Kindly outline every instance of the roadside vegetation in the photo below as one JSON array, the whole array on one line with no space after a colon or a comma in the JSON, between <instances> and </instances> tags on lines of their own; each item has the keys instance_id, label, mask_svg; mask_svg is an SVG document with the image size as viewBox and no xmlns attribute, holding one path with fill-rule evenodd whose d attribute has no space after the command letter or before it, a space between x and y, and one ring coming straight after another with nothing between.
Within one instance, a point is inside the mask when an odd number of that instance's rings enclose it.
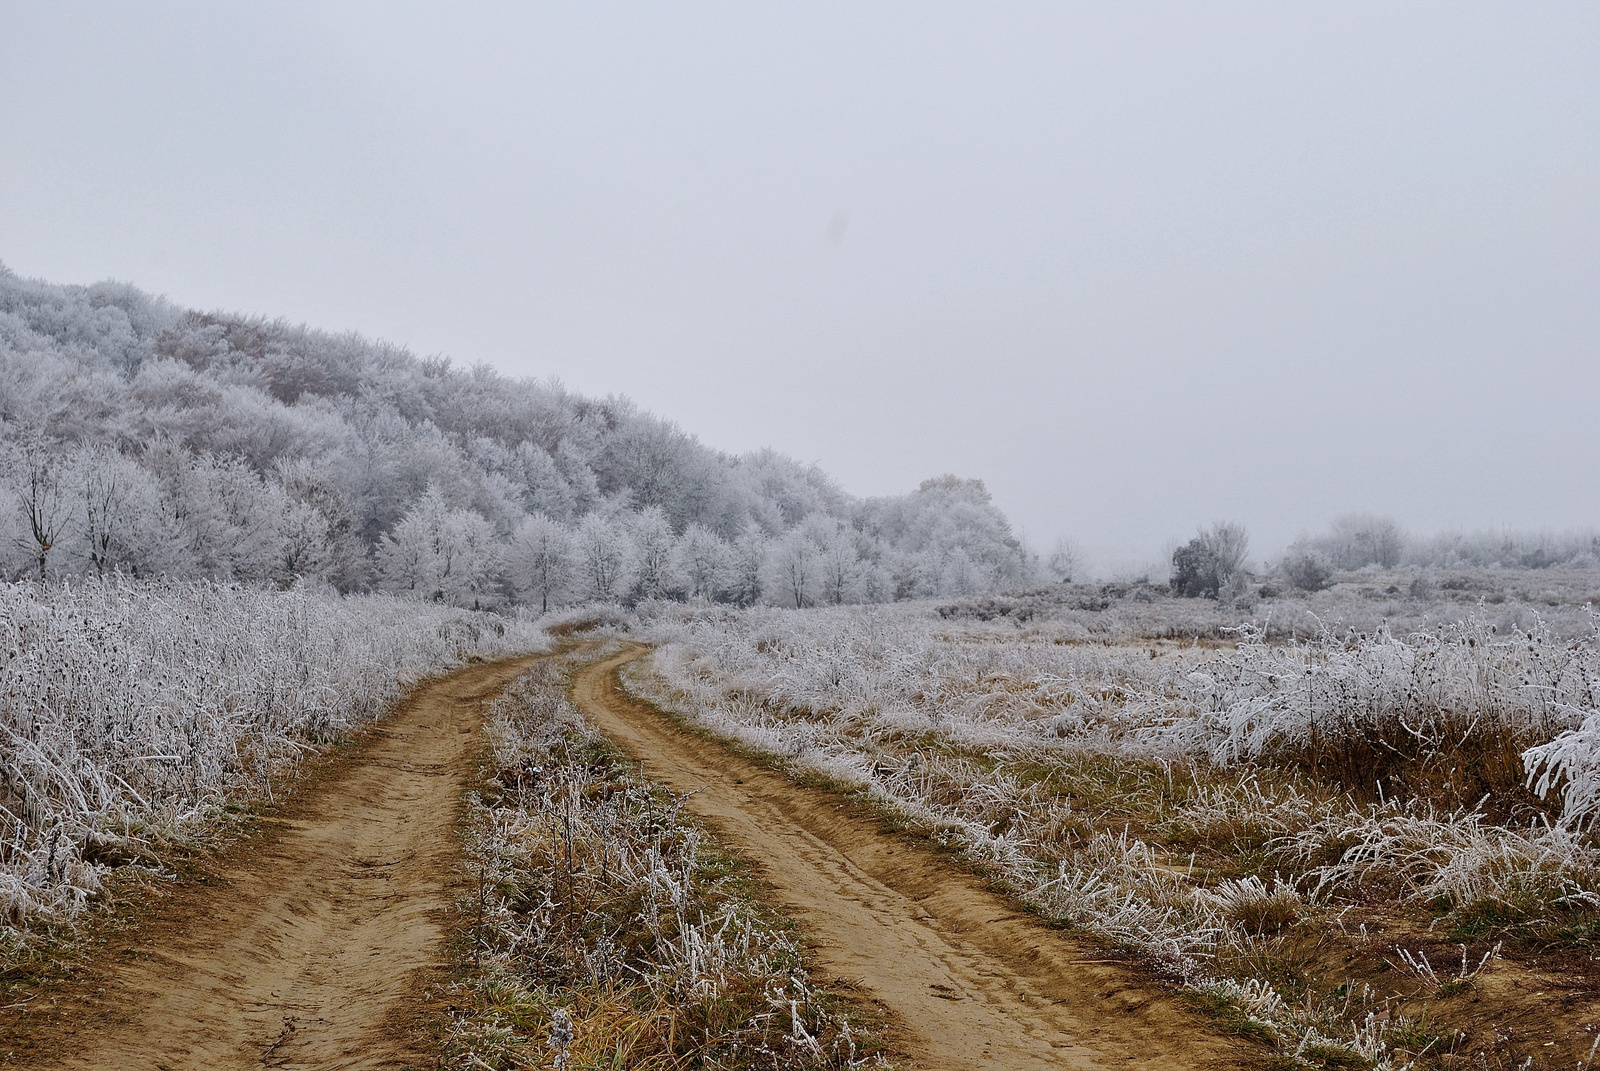
<instances>
[{"instance_id":1,"label":"roadside vegetation","mask_svg":"<svg viewBox=\"0 0 1600 1071\"><path fill-rule=\"evenodd\" d=\"M1594 1059L1600 1003L1591 960L1600 934L1600 856L1591 830L1600 795L1600 657L1594 618L1578 607L1513 601L1429 602L1389 626L1362 593L1371 572L1314 595L1325 614L1307 614L1310 597L1259 600L1253 622L1223 623L1238 610L1212 601L1103 591L1098 604L1071 588L941 606L836 608L803 613L655 607L642 631L663 646L629 678L633 689L719 734L859 795L903 827L963 855L1044 917L1092 934L1180 984L1235 1028L1270 1042L1285 1061L1301 1066L1573 1068ZM1515 590L1528 576L1477 573L1474 583ZM1205 614L1214 625L1178 640L1169 626ZM1283 629L1299 613L1317 628ZM1341 607L1361 625L1338 625Z\"/></svg>"},{"instance_id":2,"label":"roadside vegetation","mask_svg":"<svg viewBox=\"0 0 1600 1071\"><path fill-rule=\"evenodd\" d=\"M462 904L461 970L444 1047L447 1066L465 1068L839 1068L881 1065L872 1036L859 1034L837 1002L812 984L790 923L762 901L745 863L719 848L668 790L639 779L622 756L584 722L566 697L574 658L544 660L490 705L486 786L473 802L468 840L473 882Z\"/></svg>"},{"instance_id":3,"label":"roadside vegetation","mask_svg":"<svg viewBox=\"0 0 1600 1071\"><path fill-rule=\"evenodd\" d=\"M40 927L70 925L112 872L128 867L159 872L167 849L200 845L228 826L251 801L270 799L298 764L375 720L414 682L467 660L539 649L549 641L527 621L375 596L347 597L312 591L264 591L205 582L165 583L114 578L65 584L0 586L0 959L27 954Z\"/></svg>"}]
</instances>

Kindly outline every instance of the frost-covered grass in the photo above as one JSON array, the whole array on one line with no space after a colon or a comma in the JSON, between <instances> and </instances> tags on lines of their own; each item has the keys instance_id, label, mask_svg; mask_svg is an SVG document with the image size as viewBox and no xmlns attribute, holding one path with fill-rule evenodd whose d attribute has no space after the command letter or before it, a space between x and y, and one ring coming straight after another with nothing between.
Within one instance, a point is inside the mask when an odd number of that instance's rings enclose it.
<instances>
[{"instance_id":1,"label":"frost-covered grass","mask_svg":"<svg viewBox=\"0 0 1600 1071\"><path fill-rule=\"evenodd\" d=\"M452 1067L763 1068L846 1068L881 1063L866 1055L849 1025L810 984L795 942L784 923L752 896L741 863L716 849L669 791L638 778L627 763L586 724L565 697L572 662L550 659L513 684L490 708L491 778L473 813L470 849L476 884L464 906L469 961L446 1044L446 1063Z\"/></svg>"},{"instance_id":2,"label":"frost-covered grass","mask_svg":"<svg viewBox=\"0 0 1600 1071\"><path fill-rule=\"evenodd\" d=\"M1335 1049L1385 1067L1442 1060L1486 1043L1485 1006L1463 1004L1478 975L1451 986L1421 985L1409 962L1438 961L1448 940L1476 961L1502 940L1517 948L1589 946L1600 932L1600 856L1573 801L1598 780L1586 741L1600 661L1593 635L1559 640L1533 616L1525 630L1469 617L1414 633L1327 631L1297 643L1268 643L1262 628L1236 633L1234 646L1183 644L1137 632L1114 642L1086 642L1073 621L978 619L921 606L731 612L658 608L645 628L662 646L630 686L721 734L862 792L905 824L967 854L1040 912L1130 951L1305 1061L1338 1060ZM1515 1044L1495 1043L1507 1066L1523 1066ZM1489 955L1486 976L1509 967Z\"/></svg>"},{"instance_id":3,"label":"frost-covered grass","mask_svg":"<svg viewBox=\"0 0 1600 1071\"><path fill-rule=\"evenodd\" d=\"M1600 650L1592 640L1557 642L1540 621L1502 633L1474 617L1401 637L1382 625L1370 634L1324 633L1307 643L1267 644L1258 628L1244 627L1237 648L1204 663L1174 685L1185 701L1175 717L1140 732L1150 745L1203 755L1220 766L1256 761L1293 765L1358 792L1420 795L1457 806L1489 801L1500 811L1514 810L1527 775L1521 754L1579 726L1600 698Z\"/></svg>"},{"instance_id":4,"label":"frost-covered grass","mask_svg":"<svg viewBox=\"0 0 1600 1071\"><path fill-rule=\"evenodd\" d=\"M1586 607L1600 604L1600 570L1579 568L1459 570L1429 568L1369 569L1337 574L1329 589L1313 592L1295 590L1281 577L1255 577L1217 599L1173 597L1165 583L1141 580L1059 585L1028 591L954 599L935 604L940 613L953 622L989 621L1045 631L1078 640L1115 643L1151 639L1233 643L1239 627L1254 624L1273 642L1314 639L1326 631L1372 633L1383 627L1402 636L1472 616L1501 633L1543 625L1554 638L1568 640L1586 637L1593 629Z\"/></svg>"},{"instance_id":5,"label":"frost-covered grass","mask_svg":"<svg viewBox=\"0 0 1600 1071\"><path fill-rule=\"evenodd\" d=\"M13 942L34 918L65 920L80 911L111 867L153 858L151 845L201 836L227 808L267 795L302 758L379 716L409 684L475 656L489 657L544 648L549 641L532 622L382 597L343 597L324 591L266 591L207 583L113 581L0 586L0 930Z\"/></svg>"}]
</instances>

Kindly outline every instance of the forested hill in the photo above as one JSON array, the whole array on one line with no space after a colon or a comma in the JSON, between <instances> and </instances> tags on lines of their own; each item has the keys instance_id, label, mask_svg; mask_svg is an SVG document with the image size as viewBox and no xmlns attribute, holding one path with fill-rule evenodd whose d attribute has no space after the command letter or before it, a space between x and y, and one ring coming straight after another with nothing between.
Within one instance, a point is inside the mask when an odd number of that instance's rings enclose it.
<instances>
[{"instance_id":1,"label":"forested hill","mask_svg":"<svg viewBox=\"0 0 1600 1071\"><path fill-rule=\"evenodd\" d=\"M793 605L972 593L1032 580L1035 564L979 481L942 476L903 496L861 499L845 493L821 471L769 450L737 456L720 452L622 398L583 398L552 382L507 378L482 365L465 368L352 334L332 334L276 320L190 311L117 282L71 287L22 278L0 266L0 535L0 564L6 579L116 572L287 584L306 577L348 590L388 590L465 606L554 605L591 599L691 598Z\"/></svg>"}]
</instances>

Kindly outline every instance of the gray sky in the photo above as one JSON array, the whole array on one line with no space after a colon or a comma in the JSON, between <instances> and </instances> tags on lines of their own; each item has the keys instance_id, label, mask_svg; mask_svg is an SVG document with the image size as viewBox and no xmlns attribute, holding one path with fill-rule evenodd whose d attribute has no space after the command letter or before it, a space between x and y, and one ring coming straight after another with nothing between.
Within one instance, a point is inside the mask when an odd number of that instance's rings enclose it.
<instances>
[{"instance_id":1,"label":"gray sky","mask_svg":"<svg viewBox=\"0 0 1600 1071\"><path fill-rule=\"evenodd\" d=\"M1349 509L1388 512L1410 528L1593 526L1600 512L1600 7L1590 3L760 5L42 4L0 0L0 259L17 272L69 283L121 278L188 305L263 313L366 334L603 394L624 393L721 449L771 446L823 466L856 494L899 492L940 471L980 476L1035 545L1075 535L1103 570L1154 560L1166 541L1222 516L1245 521L1263 553Z\"/></svg>"}]
</instances>

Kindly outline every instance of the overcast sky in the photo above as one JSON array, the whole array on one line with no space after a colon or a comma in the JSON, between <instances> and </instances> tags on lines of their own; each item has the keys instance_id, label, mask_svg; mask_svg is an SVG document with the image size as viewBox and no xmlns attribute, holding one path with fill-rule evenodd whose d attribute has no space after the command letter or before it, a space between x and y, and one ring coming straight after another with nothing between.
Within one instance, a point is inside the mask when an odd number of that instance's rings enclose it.
<instances>
[{"instance_id":1,"label":"overcast sky","mask_svg":"<svg viewBox=\"0 0 1600 1071\"><path fill-rule=\"evenodd\" d=\"M1584 4L1064 4L80 4L0 1L0 262L59 283L121 278L189 306L256 312L364 334L600 394L621 393L730 452L769 445L823 467L855 494L896 493L942 471L981 477L1035 545L1076 536L1103 572L1154 560L1168 541L1218 517L1243 520L1264 553L1348 510L1388 512L1409 528L1594 526L1600 507L1600 5Z\"/></svg>"}]
</instances>

